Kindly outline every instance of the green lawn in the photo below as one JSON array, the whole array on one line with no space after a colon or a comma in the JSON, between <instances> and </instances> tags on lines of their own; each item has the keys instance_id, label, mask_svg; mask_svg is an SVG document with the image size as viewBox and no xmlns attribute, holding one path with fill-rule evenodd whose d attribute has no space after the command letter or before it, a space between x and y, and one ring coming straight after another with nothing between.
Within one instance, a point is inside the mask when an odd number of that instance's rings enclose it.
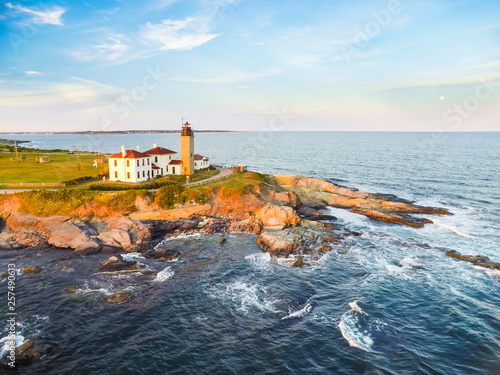
<instances>
[{"instance_id":1,"label":"green lawn","mask_svg":"<svg viewBox=\"0 0 500 375\"><path fill-rule=\"evenodd\" d=\"M219 175L220 171L216 169L214 170L202 170L195 172L195 174L190 176L190 183L195 182ZM171 179L181 184L185 184L186 180L186 176L184 175L170 175Z\"/></svg>"},{"instance_id":2,"label":"green lawn","mask_svg":"<svg viewBox=\"0 0 500 375\"><path fill-rule=\"evenodd\" d=\"M19 157L24 159L19 163L17 163L15 154L8 153L0 153L0 183L58 183L81 177L90 176L96 176L104 173L104 169L108 164L99 164L97 168L92 166L94 160L98 157L94 154L79 154L80 166L80 171L78 168L76 154L56 153L44 154L20 153ZM35 156L50 156L51 161L47 163L36 163ZM13 156L13 162L9 159Z\"/></svg>"},{"instance_id":3,"label":"green lawn","mask_svg":"<svg viewBox=\"0 0 500 375\"><path fill-rule=\"evenodd\" d=\"M251 185L257 185L263 182L264 178L261 174L254 172L245 172L243 173L237 173L220 180L213 182L197 186L192 187L193 189L210 187L211 188L222 187L235 188L239 189L244 188Z\"/></svg>"}]
</instances>

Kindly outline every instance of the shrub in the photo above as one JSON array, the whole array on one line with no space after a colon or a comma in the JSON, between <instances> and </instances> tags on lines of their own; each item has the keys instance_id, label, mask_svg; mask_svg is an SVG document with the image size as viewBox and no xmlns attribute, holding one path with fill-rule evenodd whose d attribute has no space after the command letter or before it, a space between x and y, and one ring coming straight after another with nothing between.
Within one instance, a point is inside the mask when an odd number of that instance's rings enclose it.
<instances>
[{"instance_id":1,"label":"shrub","mask_svg":"<svg viewBox=\"0 0 500 375\"><path fill-rule=\"evenodd\" d=\"M172 182L165 178L159 178L161 179L154 180L137 185L128 185L116 183L94 184L90 185L89 188L90 190L109 191L113 191L136 190L141 190L158 189L162 187L171 183Z\"/></svg>"},{"instance_id":2,"label":"shrub","mask_svg":"<svg viewBox=\"0 0 500 375\"><path fill-rule=\"evenodd\" d=\"M154 202L159 208L164 209L169 209L173 208L175 204L184 204L188 202L203 203L207 200L210 194L209 189L200 189L198 190L190 189L184 186L171 182L171 183L160 188L155 197Z\"/></svg>"},{"instance_id":3,"label":"shrub","mask_svg":"<svg viewBox=\"0 0 500 375\"><path fill-rule=\"evenodd\" d=\"M21 212L33 214L37 216L45 216L62 215L69 216L80 206L95 199L99 193L83 190L70 190L62 189L57 191L37 190L26 191L19 194L21 198Z\"/></svg>"}]
</instances>

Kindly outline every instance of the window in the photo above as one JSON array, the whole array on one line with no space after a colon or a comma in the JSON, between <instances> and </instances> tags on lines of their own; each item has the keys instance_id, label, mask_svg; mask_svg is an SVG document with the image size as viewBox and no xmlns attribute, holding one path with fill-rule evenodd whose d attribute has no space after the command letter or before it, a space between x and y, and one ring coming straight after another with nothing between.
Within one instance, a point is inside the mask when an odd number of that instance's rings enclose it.
<instances>
[{"instance_id":1,"label":"window","mask_svg":"<svg viewBox=\"0 0 500 375\"><path fill-rule=\"evenodd\" d=\"M137 172L137 177L139 180L140 176L140 172Z\"/></svg>"},{"instance_id":2,"label":"window","mask_svg":"<svg viewBox=\"0 0 500 375\"><path fill-rule=\"evenodd\" d=\"M163 175L163 168L161 168L161 175Z\"/></svg>"},{"instance_id":3,"label":"window","mask_svg":"<svg viewBox=\"0 0 500 375\"><path fill-rule=\"evenodd\" d=\"M115 178L118 178L118 173L119 172L115 171Z\"/></svg>"},{"instance_id":4,"label":"window","mask_svg":"<svg viewBox=\"0 0 500 375\"><path fill-rule=\"evenodd\" d=\"M137 160L137 161L137 165L139 168L140 164L139 160Z\"/></svg>"},{"instance_id":5,"label":"window","mask_svg":"<svg viewBox=\"0 0 500 375\"><path fill-rule=\"evenodd\" d=\"M155 156L155 162L158 162L158 158L159 157Z\"/></svg>"},{"instance_id":6,"label":"window","mask_svg":"<svg viewBox=\"0 0 500 375\"><path fill-rule=\"evenodd\" d=\"M127 179L130 179L130 172L127 172Z\"/></svg>"},{"instance_id":7,"label":"window","mask_svg":"<svg viewBox=\"0 0 500 375\"><path fill-rule=\"evenodd\" d=\"M172 174L175 174L175 167L172 167Z\"/></svg>"},{"instance_id":8,"label":"window","mask_svg":"<svg viewBox=\"0 0 500 375\"><path fill-rule=\"evenodd\" d=\"M142 172L143 177L145 177L145 171Z\"/></svg>"},{"instance_id":9,"label":"window","mask_svg":"<svg viewBox=\"0 0 500 375\"><path fill-rule=\"evenodd\" d=\"M142 159L142 166L146 165L145 164L144 159Z\"/></svg>"},{"instance_id":10,"label":"window","mask_svg":"<svg viewBox=\"0 0 500 375\"><path fill-rule=\"evenodd\" d=\"M114 165L116 168L117 164L117 160L114 160Z\"/></svg>"},{"instance_id":11,"label":"window","mask_svg":"<svg viewBox=\"0 0 500 375\"><path fill-rule=\"evenodd\" d=\"M127 160L127 167L130 167L130 162L131 161Z\"/></svg>"},{"instance_id":12,"label":"window","mask_svg":"<svg viewBox=\"0 0 500 375\"><path fill-rule=\"evenodd\" d=\"M147 162L147 164L150 165L150 159L148 157Z\"/></svg>"}]
</instances>

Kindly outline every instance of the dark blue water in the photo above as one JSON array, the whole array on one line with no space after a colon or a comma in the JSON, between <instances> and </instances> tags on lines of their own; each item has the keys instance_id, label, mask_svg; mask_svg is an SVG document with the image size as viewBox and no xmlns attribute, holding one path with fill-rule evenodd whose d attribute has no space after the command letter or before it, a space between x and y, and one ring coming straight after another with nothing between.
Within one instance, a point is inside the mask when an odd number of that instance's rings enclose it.
<instances>
[{"instance_id":1,"label":"dark blue water","mask_svg":"<svg viewBox=\"0 0 500 375\"><path fill-rule=\"evenodd\" d=\"M182 251L180 261L168 263L138 258L153 272L149 275L100 276L96 271L105 254L73 259L70 253L1 252L0 268L14 261L17 268L42 264L44 272L34 275L20 273L17 287L20 334L53 343L57 349L31 368L20 369L20 373L41 374L487 374L500 374L500 275L445 256L445 249L453 249L465 254L482 254L500 262L500 133L449 134L435 143L431 134L417 133L257 133L196 134L196 149L217 164L244 164L255 170L273 173L290 172L323 178L363 190L395 194L418 203L444 207L454 213L420 229L380 223L340 209L330 209L339 218L338 224L363 233L361 237L350 237L310 268L295 269L275 262L259 250L253 235L231 235L224 244L213 234L168 240L162 245ZM144 149L152 142L175 150L179 138L175 135L129 135L104 141L104 151L115 152L121 144ZM38 146L55 149L71 142L82 144L76 136L29 136ZM105 302L106 294L126 289L136 296L131 302L114 306ZM64 291L73 284L77 287L77 294ZM2 303L0 313L5 317L5 307ZM4 278L1 285L6 293Z\"/></svg>"}]
</instances>

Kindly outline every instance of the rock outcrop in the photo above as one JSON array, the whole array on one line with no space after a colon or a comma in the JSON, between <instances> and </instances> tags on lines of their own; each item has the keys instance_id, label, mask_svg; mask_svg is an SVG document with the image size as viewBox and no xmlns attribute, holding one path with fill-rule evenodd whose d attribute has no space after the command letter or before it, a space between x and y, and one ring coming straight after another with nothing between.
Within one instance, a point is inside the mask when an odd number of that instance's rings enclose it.
<instances>
[{"instance_id":1,"label":"rock outcrop","mask_svg":"<svg viewBox=\"0 0 500 375\"><path fill-rule=\"evenodd\" d=\"M440 215L447 215L451 214L447 210L440 208L428 207L415 205L411 202L399 199L392 195L385 195L362 192L352 189L342 187L326 181L314 178L301 178L297 181L287 180L285 184L281 176L275 176L276 182L281 184L282 187L295 193L304 204L311 207L321 207L328 206L347 209L375 220L402 225L406 225L414 227L422 227L428 223L433 223L430 219L412 216L413 214ZM303 215L309 216L313 215L310 209L303 209Z\"/></svg>"},{"instance_id":2,"label":"rock outcrop","mask_svg":"<svg viewBox=\"0 0 500 375\"><path fill-rule=\"evenodd\" d=\"M448 256L460 260L469 262L477 266L483 267L489 269L500 270L500 263L495 262L491 261L488 257L479 255L462 255L456 251L452 250L445 253Z\"/></svg>"},{"instance_id":3,"label":"rock outcrop","mask_svg":"<svg viewBox=\"0 0 500 375\"><path fill-rule=\"evenodd\" d=\"M17 249L32 247L53 247L74 250L77 254L86 255L101 251L112 253L117 251L140 252L162 260L170 260L175 254L152 250L166 235L198 231L203 233L248 232L259 234L257 241L260 247L274 256L282 257L328 251L343 238L357 233L347 231L339 232L334 224L328 223L336 218L321 210L328 206L344 208L378 221L420 227L433 221L414 214L437 215L450 214L445 209L418 206L390 195L372 194L339 186L324 180L288 175L264 176L259 184L238 188L223 187L207 190L206 204L193 207L179 208L171 211L151 212L153 208L143 198L137 199L135 204L144 208L145 212L129 216L112 217L96 220L80 220L64 216L41 217L15 212L19 207L19 197L1 200L0 209L6 216L5 226L0 235L0 248ZM89 211L92 203L87 202L85 210ZM120 267L115 262L113 267Z\"/></svg>"},{"instance_id":4,"label":"rock outcrop","mask_svg":"<svg viewBox=\"0 0 500 375\"><path fill-rule=\"evenodd\" d=\"M98 272L116 272L132 270L137 270L137 261L131 261L120 259L115 256L111 256L102 262L101 266L98 268Z\"/></svg>"}]
</instances>

